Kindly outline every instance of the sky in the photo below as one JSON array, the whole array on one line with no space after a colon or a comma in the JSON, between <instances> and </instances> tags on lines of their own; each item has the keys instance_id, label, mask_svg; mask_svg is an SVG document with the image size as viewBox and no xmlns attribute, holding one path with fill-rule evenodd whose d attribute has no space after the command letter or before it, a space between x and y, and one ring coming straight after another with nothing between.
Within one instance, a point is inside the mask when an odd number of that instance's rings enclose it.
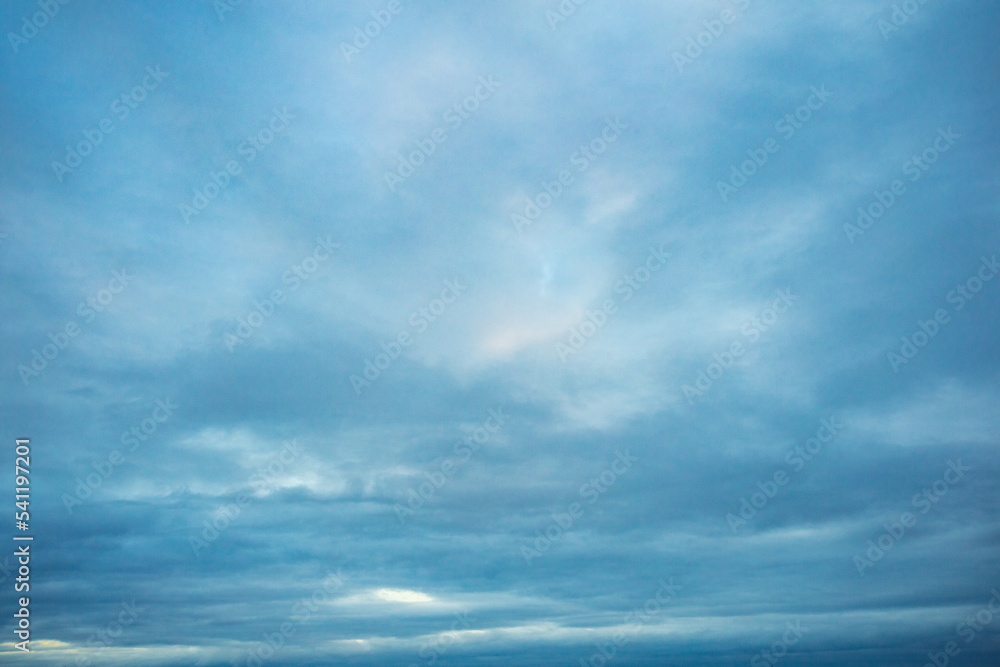
<instances>
[{"instance_id":1,"label":"sky","mask_svg":"<svg viewBox=\"0 0 1000 667\"><path fill-rule=\"evenodd\" d=\"M391 0L346 2L13 0L0 4L0 396L5 470L15 465L15 439L30 440L30 592L15 593L18 541L0 551L0 664L49 666L602 665L995 665L1000 654L1000 382L996 325L1000 311L998 7L994 2L753 0L427 2ZM30 653L16 647L19 597L30 596ZM13 474L4 472L3 502L14 502ZM7 506L4 535L23 536Z\"/></svg>"}]
</instances>

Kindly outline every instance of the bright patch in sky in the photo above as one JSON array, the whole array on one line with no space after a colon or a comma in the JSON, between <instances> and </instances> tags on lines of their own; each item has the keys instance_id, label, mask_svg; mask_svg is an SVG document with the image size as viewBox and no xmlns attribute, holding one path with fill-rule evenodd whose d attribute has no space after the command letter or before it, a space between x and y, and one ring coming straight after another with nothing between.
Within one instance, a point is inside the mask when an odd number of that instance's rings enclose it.
<instances>
[{"instance_id":1,"label":"bright patch in sky","mask_svg":"<svg viewBox=\"0 0 1000 667\"><path fill-rule=\"evenodd\" d=\"M375 595L383 600L391 602L413 603L433 602L433 598L425 594L415 591L403 589L385 588L375 590Z\"/></svg>"}]
</instances>

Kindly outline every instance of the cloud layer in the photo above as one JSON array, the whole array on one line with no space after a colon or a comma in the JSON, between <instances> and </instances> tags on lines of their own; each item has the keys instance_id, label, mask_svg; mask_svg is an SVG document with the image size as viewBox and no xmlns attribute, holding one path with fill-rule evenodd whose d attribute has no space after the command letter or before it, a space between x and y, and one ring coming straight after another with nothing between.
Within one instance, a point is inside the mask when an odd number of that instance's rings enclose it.
<instances>
[{"instance_id":1,"label":"cloud layer","mask_svg":"<svg viewBox=\"0 0 1000 667\"><path fill-rule=\"evenodd\" d=\"M5 437L32 439L33 656L2 645L4 663L132 665L498 664L921 665L954 641L965 665L994 664L1000 645L990 600L1000 590L997 445L998 185L996 7L909 2L587 2L272 4L213 2L84 4L4 3L0 16L7 38L0 59L0 265ZM0 562L5 591L15 577L11 555Z\"/></svg>"}]
</instances>

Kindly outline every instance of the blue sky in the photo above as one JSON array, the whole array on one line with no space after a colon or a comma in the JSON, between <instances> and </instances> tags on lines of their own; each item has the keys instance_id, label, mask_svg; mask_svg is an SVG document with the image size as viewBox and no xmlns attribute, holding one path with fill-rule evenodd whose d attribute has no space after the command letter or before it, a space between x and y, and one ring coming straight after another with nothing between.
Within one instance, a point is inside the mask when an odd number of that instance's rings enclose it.
<instances>
[{"instance_id":1,"label":"blue sky","mask_svg":"<svg viewBox=\"0 0 1000 667\"><path fill-rule=\"evenodd\" d=\"M850 665L995 664L1000 651L998 322L998 12L995 3L754 1L506 2L25 2L0 6L0 259L4 437L32 439L32 656L13 648L13 557L0 558L5 616L0 662L15 665Z\"/></svg>"}]
</instances>

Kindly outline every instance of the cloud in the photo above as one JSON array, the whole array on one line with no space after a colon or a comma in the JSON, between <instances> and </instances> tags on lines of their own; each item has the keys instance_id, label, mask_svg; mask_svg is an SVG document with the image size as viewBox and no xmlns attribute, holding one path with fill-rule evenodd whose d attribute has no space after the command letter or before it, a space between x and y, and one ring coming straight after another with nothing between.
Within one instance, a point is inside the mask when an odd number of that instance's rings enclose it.
<instances>
[{"instance_id":1,"label":"cloud","mask_svg":"<svg viewBox=\"0 0 1000 667\"><path fill-rule=\"evenodd\" d=\"M611 663L729 665L769 651L794 622L810 628L784 660L804 664L914 664L956 639L956 626L985 605L996 582L996 343L997 293L990 282L958 311L946 297L997 250L995 88L988 85L997 11L926 3L886 38L878 26L906 3L877 0L846 4L722 0L712 3L518 3L440 7L403 1L387 22L388 4L237 4L220 19L214 4L64 6L29 41L3 53L0 191L0 312L4 373L0 378L8 435L33 441L31 509L39 557L32 572L32 656L2 646L4 664L216 665L235 664L545 664L583 660L627 632ZM844 231L944 126L963 134L864 235L849 242ZM170 74L60 181L51 167L72 149L82 153L114 100L131 93L149 65ZM885 356L940 307L952 320L897 374ZM853 561L906 511L920 519L862 578ZM923 514L913 502L957 460L973 469ZM718 191L771 137L779 145L727 199ZM0 8L0 22L17 35L39 6L19 1ZM820 86L833 95L790 135L781 129ZM633 622L665 579L684 588L638 625ZM992 633L961 647L969 665L997 653ZM837 419L844 429L805 459L822 419ZM627 474L600 481L619 450L638 459ZM135 278L107 304L101 294L121 270ZM124 603L144 610L109 641ZM413 172L390 188L386 178L417 151ZM180 406L149 432L158 399ZM745 502L755 511L736 532L727 521ZM521 548L551 541L542 555L526 563ZM419 493L419 509L401 522L397 510ZM347 61L357 28L371 40ZM507 419L484 440L491 409ZM268 126L277 110L292 117L280 132ZM180 206L205 203L185 224ZM0 557L0 584L15 571ZM778 314L779 290L795 300ZM739 15L720 30L723 9ZM563 528L573 502L583 511Z\"/></svg>"}]
</instances>

